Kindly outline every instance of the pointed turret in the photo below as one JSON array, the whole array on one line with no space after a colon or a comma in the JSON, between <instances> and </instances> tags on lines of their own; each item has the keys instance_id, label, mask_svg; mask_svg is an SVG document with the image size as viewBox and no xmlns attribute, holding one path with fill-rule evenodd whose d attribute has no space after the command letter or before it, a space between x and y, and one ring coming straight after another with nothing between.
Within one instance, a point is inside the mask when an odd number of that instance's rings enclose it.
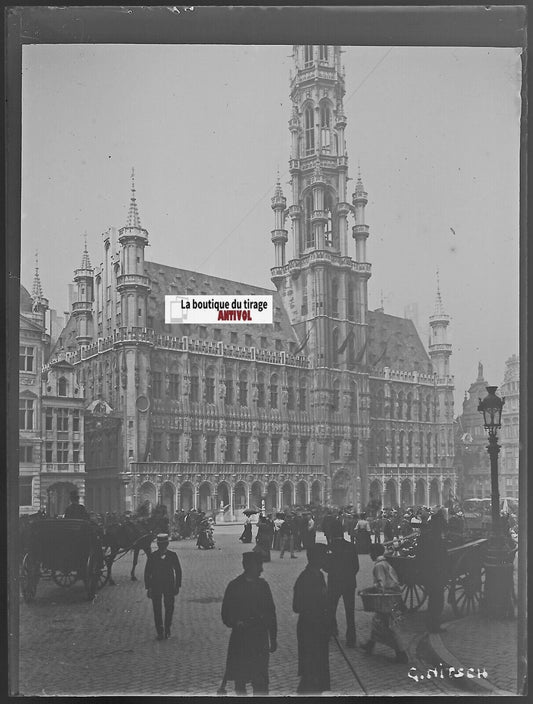
<instances>
[{"instance_id":1,"label":"pointed turret","mask_svg":"<svg viewBox=\"0 0 533 704\"><path fill-rule=\"evenodd\" d=\"M38 252L36 250L35 257L35 269L32 290L32 316L35 321L44 328L46 327L46 312L49 307L49 301L44 297L42 285L40 280L38 256Z\"/></svg>"},{"instance_id":2,"label":"pointed turret","mask_svg":"<svg viewBox=\"0 0 533 704\"><path fill-rule=\"evenodd\" d=\"M80 345L86 345L93 341L93 334L94 270L91 265L87 244L87 233L84 233L84 248L82 253L81 264L80 268L75 270L74 275L74 281L76 288L76 299L72 304L72 315L75 317L77 326L77 334L76 339Z\"/></svg>"},{"instance_id":3,"label":"pointed turret","mask_svg":"<svg viewBox=\"0 0 533 704\"><path fill-rule=\"evenodd\" d=\"M275 229L271 231L271 238L275 248L275 266L280 267L285 265L285 246L288 239L288 232L284 228L286 213L286 199L283 193L280 182L279 170L278 169L277 180L274 195L271 200L271 206L275 215Z\"/></svg>"},{"instance_id":4,"label":"pointed turret","mask_svg":"<svg viewBox=\"0 0 533 704\"><path fill-rule=\"evenodd\" d=\"M355 224L351 231L356 244L356 261L362 263L366 262L366 241L369 235L369 228L365 221L365 208L368 202L368 195L365 189L362 181L360 167L358 167L358 175L354 192L352 196L353 209L354 213Z\"/></svg>"},{"instance_id":5,"label":"pointed turret","mask_svg":"<svg viewBox=\"0 0 533 704\"><path fill-rule=\"evenodd\" d=\"M439 272L437 268L437 286L434 313L430 318L430 331L429 354L433 364L433 368L439 379L446 379L449 375L449 357L452 352L452 347L447 340L447 330L450 320L450 316L445 313L440 288L440 283Z\"/></svg>"},{"instance_id":6,"label":"pointed turret","mask_svg":"<svg viewBox=\"0 0 533 704\"><path fill-rule=\"evenodd\" d=\"M144 250L148 243L148 232L141 225L135 193L135 172L132 166L131 177L131 195L126 227L120 228L118 241L122 247L120 258L121 262L121 274L117 276L117 291L121 297L121 327L147 327L147 298L150 291L150 282L144 271Z\"/></svg>"},{"instance_id":7,"label":"pointed turret","mask_svg":"<svg viewBox=\"0 0 533 704\"><path fill-rule=\"evenodd\" d=\"M131 176L131 195L129 208L127 221L126 225L127 227L141 229L141 225L137 202L135 195L136 190L135 187L135 176L134 167L132 167Z\"/></svg>"},{"instance_id":8,"label":"pointed turret","mask_svg":"<svg viewBox=\"0 0 533 704\"><path fill-rule=\"evenodd\" d=\"M35 270L32 289L32 298L34 302L39 301L43 298L43 291L40 279L39 271L38 258L38 250L35 253Z\"/></svg>"}]
</instances>

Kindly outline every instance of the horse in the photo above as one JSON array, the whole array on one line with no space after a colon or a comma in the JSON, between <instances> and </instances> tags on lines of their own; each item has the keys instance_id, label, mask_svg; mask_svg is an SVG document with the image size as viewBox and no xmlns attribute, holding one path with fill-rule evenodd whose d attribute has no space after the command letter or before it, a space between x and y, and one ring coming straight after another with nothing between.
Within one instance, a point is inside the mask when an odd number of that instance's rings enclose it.
<instances>
[{"instance_id":1,"label":"horse","mask_svg":"<svg viewBox=\"0 0 533 704\"><path fill-rule=\"evenodd\" d=\"M142 549L147 557L151 552L151 544L158 533L164 532L168 533L169 525L167 516L159 515L155 513L150 517L141 519L129 518L106 527L104 532L102 544L106 551L107 583L115 586L111 573L113 563L118 553L133 551L133 563L130 575L131 581L137 581L135 574L135 569L138 563L138 556Z\"/></svg>"}]
</instances>

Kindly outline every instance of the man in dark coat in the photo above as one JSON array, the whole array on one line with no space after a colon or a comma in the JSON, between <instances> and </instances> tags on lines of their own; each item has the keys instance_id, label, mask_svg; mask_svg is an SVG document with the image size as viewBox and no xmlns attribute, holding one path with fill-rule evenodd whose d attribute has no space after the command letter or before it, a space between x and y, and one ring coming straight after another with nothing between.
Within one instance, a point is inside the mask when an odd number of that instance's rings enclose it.
<instances>
[{"instance_id":1,"label":"man in dark coat","mask_svg":"<svg viewBox=\"0 0 533 704\"><path fill-rule=\"evenodd\" d=\"M356 637L354 613L355 609L356 576L359 569L359 562L356 546L343 538L344 533L341 523L337 522L332 525L331 532L331 540L326 558L325 569L328 573L328 595L329 615L333 632L336 636L338 632L336 617L336 613L339 600L342 595L345 609L347 627L346 634L346 646L351 648L356 646Z\"/></svg>"},{"instance_id":2,"label":"man in dark coat","mask_svg":"<svg viewBox=\"0 0 533 704\"><path fill-rule=\"evenodd\" d=\"M332 528L335 524L336 520L335 516L330 511L323 517L322 524L322 529L326 539L328 546L330 543L332 538L331 537Z\"/></svg>"},{"instance_id":3,"label":"man in dark coat","mask_svg":"<svg viewBox=\"0 0 533 704\"><path fill-rule=\"evenodd\" d=\"M80 499L78 492L75 490L70 493L71 503L65 510L64 517L68 519L73 519L90 520L90 516L85 508L85 506L79 503Z\"/></svg>"},{"instance_id":4,"label":"man in dark coat","mask_svg":"<svg viewBox=\"0 0 533 704\"><path fill-rule=\"evenodd\" d=\"M328 617L326 583L320 568L324 567L327 547L322 544L315 544L307 550L308 564L295 583L293 594L293 611L299 614L297 626L298 658L298 673L300 680L297 693L321 693L330 689L329 655L330 621Z\"/></svg>"},{"instance_id":5,"label":"man in dark coat","mask_svg":"<svg viewBox=\"0 0 533 704\"><path fill-rule=\"evenodd\" d=\"M158 534L157 539L158 550L148 555L144 575L145 586L148 598L152 600L155 624L158 640L170 637L170 631L174 609L175 596L179 593L182 581L182 574L180 562L176 553L168 550L169 538L168 534ZM162 600L165 608L164 627L163 632Z\"/></svg>"},{"instance_id":6,"label":"man in dark coat","mask_svg":"<svg viewBox=\"0 0 533 704\"><path fill-rule=\"evenodd\" d=\"M289 547L291 559L297 557L294 553L294 535L295 531L294 520L293 516L287 516L281 525L279 530L280 538L280 558L283 558L285 550Z\"/></svg>"},{"instance_id":7,"label":"man in dark coat","mask_svg":"<svg viewBox=\"0 0 533 704\"><path fill-rule=\"evenodd\" d=\"M262 570L262 561L259 553L243 553L243 574L230 582L225 591L221 612L222 622L232 630L229 642L226 665L225 679L234 681L236 694L246 694L246 683L251 682L254 694L268 695L269 686L268 668L269 662L269 654L277 650L277 630L276 611L268 583L260 577Z\"/></svg>"},{"instance_id":8,"label":"man in dark coat","mask_svg":"<svg viewBox=\"0 0 533 704\"><path fill-rule=\"evenodd\" d=\"M448 576L448 555L442 536L445 526L444 514L436 513L425 525L423 523L416 553L417 564L421 577L421 581L425 588L428 595L427 620L427 629L433 633L445 630L440 627L440 621L444 605L444 591Z\"/></svg>"}]
</instances>

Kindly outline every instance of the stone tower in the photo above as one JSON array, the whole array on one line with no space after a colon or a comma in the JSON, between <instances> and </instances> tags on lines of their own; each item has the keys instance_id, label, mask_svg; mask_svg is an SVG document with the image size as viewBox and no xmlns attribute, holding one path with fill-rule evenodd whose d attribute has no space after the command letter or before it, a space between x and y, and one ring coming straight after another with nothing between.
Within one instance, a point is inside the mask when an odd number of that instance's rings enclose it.
<instances>
[{"instance_id":1,"label":"stone tower","mask_svg":"<svg viewBox=\"0 0 533 704\"><path fill-rule=\"evenodd\" d=\"M347 176L348 164L344 133L346 122L343 106L345 90L340 47L321 45L294 46L295 72L291 79L292 116L289 121L291 136L290 168L292 191L292 205L286 210L284 197L278 182L272 204L275 214L275 229L271 232L275 250L275 267L271 270L272 280L280 293L303 348L315 366L355 371L366 363L367 283L372 268L366 261L366 242L369 232L365 220L366 193L359 176L351 204L347 202ZM350 256L348 240L348 216L351 212L356 217L352 233L356 243L356 261ZM285 221L287 213L292 221L292 258L287 262L286 246L288 239Z\"/></svg>"},{"instance_id":2,"label":"stone tower","mask_svg":"<svg viewBox=\"0 0 533 704\"><path fill-rule=\"evenodd\" d=\"M94 291L94 270L91 264L87 247L86 239L80 268L75 270L74 275L74 280L76 288L77 298L73 303L72 310L72 315L76 318L77 332L76 339L80 345L87 345L91 343L93 339L93 313Z\"/></svg>"},{"instance_id":3,"label":"stone tower","mask_svg":"<svg viewBox=\"0 0 533 704\"><path fill-rule=\"evenodd\" d=\"M149 279L144 273L144 251L148 243L148 232L141 225L135 194L134 170L132 167L131 182L131 196L129 210L126 225L119 230L119 236L118 240L122 248L121 252L120 273L117 277L117 289L121 298L121 326L128 328L137 327L146 329L147 319L147 300L150 289Z\"/></svg>"},{"instance_id":4,"label":"stone tower","mask_svg":"<svg viewBox=\"0 0 533 704\"><path fill-rule=\"evenodd\" d=\"M272 234L275 251L275 267L271 269L271 276L300 342L296 351L306 355L315 371L311 400L315 419L316 459L327 468L333 493L337 482L339 501L357 503L366 496L366 474L368 429L367 318L367 282L371 274L371 266L366 261L366 240L369 234L365 219L367 196L360 176L350 205L347 198L348 164L344 133L346 125L343 103L345 88L340 47L324 45L306 45L293 47L294 67L290 88L292 112L289 122L291 137L290 167L292 204L288 208L278 180L272 203L276 224ZM355 261L350 252L347 218L354 215ZM291 221L291 256L286 251L289 238L285 223L288 214ZM349 423L341 424L342 411L349 413Z\"/></svg>"},{"instance_id":5,"label":"stone tower","mask_svg":"<svg viewBox=\"0 0 533 704\"><path fill-rule=\"evenodd\" d=\"M440 290L439 276L437 271L437 288L434 313L430 318L430 337L428 349L435 376L436 394L435 420L438 424L438 449L437 453L441 463L446 466L452 466L454 459L454 437L452 425L454 416L454 402L453 398L454 384L453 378L450 374L450 366L449 362L452 351L452 347L447 338L447 330L451 317L445 313Z\"/></svg>"}]
</instances>

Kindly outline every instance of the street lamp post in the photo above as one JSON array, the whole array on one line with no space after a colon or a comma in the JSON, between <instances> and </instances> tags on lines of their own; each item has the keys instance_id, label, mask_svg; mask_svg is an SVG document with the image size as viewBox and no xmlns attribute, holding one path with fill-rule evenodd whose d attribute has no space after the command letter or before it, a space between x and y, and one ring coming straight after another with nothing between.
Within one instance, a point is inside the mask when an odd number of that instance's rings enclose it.
<instances>
[{"instance_id":1,"label":"street lamp post","mask_svg":"<svg viewBox=\"0 0 533 704\"><path fill-rule=\"evenodd\" d=\"M502 409L506 400L496 395L497 386L487 386L487 395L483 400L479 399L478 411L483 414L484 426L488 432L489 444L487 448L490 457L491 477L491 508L492 520L485 565L486 580L485 584L484 607L488 615L505 617L513 614L512 598L513 590L513 572L514 550L510 549L508 536L504 535L500 514L500 502L498 478L498 459L500 448L498 441L497 432L501 425Z\"/></svg>"}]
</instances>

